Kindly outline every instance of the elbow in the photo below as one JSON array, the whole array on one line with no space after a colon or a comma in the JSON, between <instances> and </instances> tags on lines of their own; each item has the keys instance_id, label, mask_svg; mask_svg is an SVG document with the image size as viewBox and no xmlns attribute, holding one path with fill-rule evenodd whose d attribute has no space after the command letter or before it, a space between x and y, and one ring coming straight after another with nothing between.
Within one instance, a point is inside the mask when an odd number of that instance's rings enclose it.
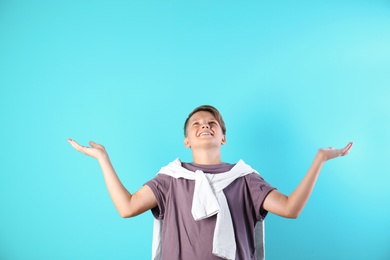
<instances>
[{"instance_id":1,"label":"elbow","mask_svg":"<svg viewBox=\"0 0 390 260\"><path fill-rule=\"evenodd\" d=\"M135 216L137 215L125 213L119 213L121 218L131 218Z\"/></svg>"},{"instance_id":2,"label":"elbow","mask_svg":"<svg viewBox=\"0 0 390 260\"><path fill-rule=\"evenodd\" d=\"M292 211L288 211L285 215L285 217L291 219L295 219L299 217L300 213L300 211L294 210L290 210Z\"/></svg>"},{"instance_id":3,"label":"elbow","mask_svg":"<svg viewBox=\"0 0 390 260\"><path fill-rule=\"evenodd\" d=\"M133 212L128 210L118 210L118 212L121 218L130 218L135 216L138 215Z\"/></svg>"},{"instance_id":4,"label":"elbow","mask_svg":"<svg viewBox=\"0 0 390 260\"><path fill-rule=\"evenodd\" d=\"M123 218L128 218L132 217L130 214L124 213L119 212L120 217Z\"/></svg>"},{"instance_id":5,"label":"elbow","mask_svg":"<svg viewBox=\"0 0 390 260\"><path fill-rule=\"evenodd\" d=\"M288 215L287 218L292 219L297 219L299 215L300 214L290 214L292 215Z\"/></svg>"}]
</instances>

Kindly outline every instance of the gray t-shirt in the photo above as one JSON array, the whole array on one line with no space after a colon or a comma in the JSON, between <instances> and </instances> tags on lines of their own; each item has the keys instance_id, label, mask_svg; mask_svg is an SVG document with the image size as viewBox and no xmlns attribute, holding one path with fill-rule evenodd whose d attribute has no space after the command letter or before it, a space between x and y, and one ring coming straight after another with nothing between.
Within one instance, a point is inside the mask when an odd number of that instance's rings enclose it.
<instances>
[{"instance_id":1,"label":"gray t-shirt","mask_svg":"<svg viewBox=\"0 0 390 260\"><path fill-rule=\"evenodd\" d=\"M189 260L220 260L220 258L212 254L213 237L216 220L216 215L198 221L194 221L191 211L195 181L181 178L177 179L164 174L158 174L155 178L146 183L152 190L157 200L158 206L152 209L153 217L164 221L162 233L162 260L174 260L178 259ZM236 244L236 260L241 260L256 259L254 231L255 225L257 221L263 221L268 212L261 207L265 198L274 188L270 185L257 173L252 173L237 179L223 190L228 203L234 228ZM192 163L182 163L183 167L191 171L201 170L206 173L216 174L226 172L232 169L235 164L224 163L216 165L200 165Z\"/></svg>"}]
</instances>

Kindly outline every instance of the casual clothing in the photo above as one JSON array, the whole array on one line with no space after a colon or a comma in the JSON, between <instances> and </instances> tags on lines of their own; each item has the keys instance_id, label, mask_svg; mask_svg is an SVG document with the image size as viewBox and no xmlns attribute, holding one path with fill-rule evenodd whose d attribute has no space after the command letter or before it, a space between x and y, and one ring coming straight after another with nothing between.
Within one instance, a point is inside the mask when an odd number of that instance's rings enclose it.
<instances>
[{"instance_id":1,"label":"casual clothing","mask_svg":"<svg viewBox=\"0 0 390 260\"><path fill-rule=\"evenodd\" d=\"M216 222L213 239L213 255L229 260L236 260L236 251L235 234L228 204L223 190L238 178L239 178L256 171L246 164L241 160L229 171L218 174L205 173L201 170L191 171L184 168L180 160L176 160L161 168L158 174L164 174L177 179L182 178L194 181L195 184L193 196L191 213L195 221L197 221L216 215ZM155 219L155 224L153 237L152 256L152 260L160 260L162 255L161 237L163 221Z\"/></svg>"},{"instance_id":2,"label":"casual clothing","mask_svg":"<svg viewBox=\"0 0 390 260\"><path fill-rule=\"evenodd\" d=\"M164 223L162 231L162 260L182 259L189 260L195 259L210 260L222 259L212 254L213 248L213 239L217 216L216 215L196 221L191 211L195 186L194 180L173 177L165 174L158 174L155 178L146 183L152 190L157 199L158 205L152 211L156 219L163 220ZM255 250L254 230L256 222L264 219L267 213L262 207L262 203L267 195L274 188L267 183L256 173L252 173L236 179L227 186L223 191L225 195L230 212L231 218L233 225L236 247L236 259L256 259ZM235 164L229 164L225 163L217 165L199 165L192 163L181 163L182 167L193 172L200 170L205 173L216 174L222 174L231 171Z\"/></svg>"}]
</instances>

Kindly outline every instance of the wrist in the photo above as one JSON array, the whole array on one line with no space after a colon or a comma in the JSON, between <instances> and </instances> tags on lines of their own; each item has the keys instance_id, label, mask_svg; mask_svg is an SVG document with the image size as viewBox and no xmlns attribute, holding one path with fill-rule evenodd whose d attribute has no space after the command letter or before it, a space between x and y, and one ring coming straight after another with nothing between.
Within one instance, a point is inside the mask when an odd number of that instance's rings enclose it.
<instances>
[{"instance_id":1,"label":"wrist","mask_svg":"<svg viewBox=\"0 0 390 260\"><path fill-rule=\"evenodd\" d=\"M325 154L320 150L319 149L315 157L315 160L321 163L324 163L328 160Z\"/></svg>"},{"instance_id":2,"label":"wrist","mask_svg":"<svg viewBox=\"0 0 390 260\"><path fill-rule=\"evenodd\" d=\"M109 161L109 157L107 153L104 151L103 151L100 153L99 154L96 159L100 162L98 163L101 163Z\"/></svg>"}]
</instances>

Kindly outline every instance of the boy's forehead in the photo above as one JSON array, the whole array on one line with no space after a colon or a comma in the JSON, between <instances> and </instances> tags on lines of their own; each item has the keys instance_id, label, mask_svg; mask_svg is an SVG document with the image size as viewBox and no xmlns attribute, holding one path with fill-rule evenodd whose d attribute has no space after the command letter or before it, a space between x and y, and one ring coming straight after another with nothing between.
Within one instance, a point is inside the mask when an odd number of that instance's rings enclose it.
<instances>
[{"instance_id":1,"label":"boy's forehead","mask_svg":"<svg viewBox=\"0 0 390 260\"><path fill-rule=\"evenodd\" d=\"M190 117L190 121L195 121L201 119L207 118L208 119L216 119L213 115L213 114L207 111L199 111L195 113Z\"/></svg>"}]
</instances>

